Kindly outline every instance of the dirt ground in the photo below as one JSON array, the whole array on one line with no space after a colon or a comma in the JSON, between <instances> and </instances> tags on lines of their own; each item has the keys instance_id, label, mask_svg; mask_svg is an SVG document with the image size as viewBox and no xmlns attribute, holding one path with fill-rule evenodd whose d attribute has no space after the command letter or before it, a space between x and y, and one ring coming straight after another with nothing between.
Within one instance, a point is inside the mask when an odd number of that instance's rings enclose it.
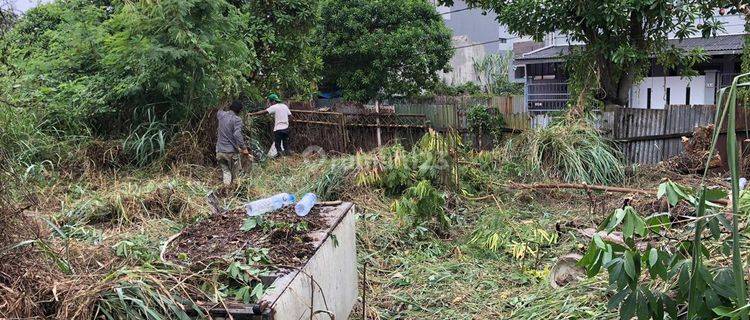
<instances>
[{"instance_id":1,"label":"dirt ground","mask_svg":"<svg viewBox=\"0 0 750 320\"><path fill-rule=\"evenodd\" d=\"M300 265L310 256L314 253L314 247L309 236L310 232L324 230L330 226L320 217L320 208L314 207L306 217L298 217L294 212L293 207L289 206L274 212L261 216L256 227L248 231L241 230L242 225L248 217L244 210L234 210L210 216L194 225L185 228L169 245L165 253L165 258L170 261L194 264L218 259L251 248L268 248L268 256L272 264L296 267Z\"/></svg>"}]
</instances>

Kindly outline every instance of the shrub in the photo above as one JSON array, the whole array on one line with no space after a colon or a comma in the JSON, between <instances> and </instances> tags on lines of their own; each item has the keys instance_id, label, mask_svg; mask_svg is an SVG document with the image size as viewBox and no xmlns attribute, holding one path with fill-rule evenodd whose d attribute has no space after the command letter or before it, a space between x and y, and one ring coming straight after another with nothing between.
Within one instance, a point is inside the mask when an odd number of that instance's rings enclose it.
<instances>
[{"instance_id":1,"label":"shrub","mask_svg":"<svg viewBox=\"0 0 750 320\"><path fill-rule=\"evenodd\" d=\"M588 122L561 122L553 124L546 128L529 130L509 141L501 152L506 159L520 164L527 175L536 174L542 174L552 178L556 178L571 182L582 182L596 184L610 184L623 180L625 173L620 152L595 129Z\"/></svg>"},{"instance_id":2,"label":"shrub","mask_svg":"<svg viewBox=\"0 0 750 320\"><path fill-rule=\"evenodd\" d=\"M473 133L477 135L481 149L482 138L485 134L489 134L495 139L499 139L502 134L502 129L505 123L503 115L495 110L490 110L487 106L481 105L476 105L469 108L467 114L467 121L469 125L469 130Z\"/></svg>"},{"instance_id":3,"label":"shrub","mask_svg":"<svg viewBox=\"0 0 750 320\"><path fill-rule=\"evenodd\" d=\"M402 197L393 203L393 209L399 218L410 221L413 227L421 226L428 223L437 222L439 228L446 229L450 226L451 220L445 210L445 194L436 189L426 180L422 180L415 185L406 189Z\"/></svg>"}]
</instances>

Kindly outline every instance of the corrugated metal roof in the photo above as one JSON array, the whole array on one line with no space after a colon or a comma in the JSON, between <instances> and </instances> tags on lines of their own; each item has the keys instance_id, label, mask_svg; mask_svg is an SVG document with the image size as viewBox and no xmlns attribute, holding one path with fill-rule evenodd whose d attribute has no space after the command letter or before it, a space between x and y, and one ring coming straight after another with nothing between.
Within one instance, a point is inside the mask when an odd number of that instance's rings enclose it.
<instances>
[{"instance_id":1,"label":"corrugated metal roof","mask_svg":"<svg viewBox=\"0 0 750 320\"><path fill-rule=\"evenodd\" d=\"M707 54L722 54L728 51L741 51L744 44L744 34L738 34L736 35L728 35L706 38L687 38L682 40L674 39L668 41L679 49L690 50L697 48L704 48ZM528 53L516 59L521 60L555 59L563 57L569 53L572 46L564 45L562 46L552 46Z\"/></svg>"}]
</instances>

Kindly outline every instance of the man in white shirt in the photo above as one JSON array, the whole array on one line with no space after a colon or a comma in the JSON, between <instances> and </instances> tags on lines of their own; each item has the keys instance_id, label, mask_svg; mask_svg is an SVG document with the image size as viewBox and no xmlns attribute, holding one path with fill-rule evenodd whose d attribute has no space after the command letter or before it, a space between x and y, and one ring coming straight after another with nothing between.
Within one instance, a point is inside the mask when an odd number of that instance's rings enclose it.
<instances>
[{"instance_id":1,"label":"man in white shirt","mask_svg":"<svg viewBox=\"0 0 750 320\"><path fill-rule=\"evenodd\" d=\"M267 98L271 106L266 109L250 114L253 115L259 115L267 113L274 115L274 144L279 155L288 155L290 151L288 144L289 132L288 133L289 123L289 117L291 114L289 107L285 104L282 101L277 94L270 94Z\"/></svg>"}]
</instances>

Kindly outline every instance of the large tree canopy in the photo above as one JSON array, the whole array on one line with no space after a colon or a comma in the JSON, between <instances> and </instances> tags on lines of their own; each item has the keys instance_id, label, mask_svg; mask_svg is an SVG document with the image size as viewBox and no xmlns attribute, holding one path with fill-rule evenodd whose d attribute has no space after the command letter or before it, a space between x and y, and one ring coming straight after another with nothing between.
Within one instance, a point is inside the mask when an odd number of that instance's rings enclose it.
<instances>
[{"instance_id":1,"label":"large tree canopy","mask_svg":"<svg viewBox=\"0 0 750 320\"><path fill-rule=\"evenodd\" d=\"M423 0L392 1L388 0L322 0L321 5L321 15L322 19L319 36L324 64L323 83L326 89L341 88L345 98L360 101L366 101L381 95L387 96L414 93L438 80L437 72L446 69L453 52L451 42L451 34L434 6Z\"/></svg>"},{"instance_id":2,"label":"large tree canopy","mask_svg":"<svg viewBox=\"0 0 750 320\"><path fill-rule=\"evenodd\" d=\"M653 58L661 60L664 64L687 70L700 52L684 52L670 45L667 40L672 37L683 38L696 35L710 36L721 26L713 17L717 5L715 1L695 0L676 1L668 0L596 0L590 1L568 0L467 0L469 4L497 12L499 22L507 25L512 32L540 39L550 32L560 32L576 42L584 42L586 46L582 53L591 58L587 61L594 62L599 88L595 92L597 98L608 104L626 105L628 101L628 91L632 84L646 73ZM450 5L452 0L442 1Z\"/></svg>"},{"instance_id":3,"label":"large tree canopy","mask_svg":"<svg viewBox=\"0 0 750 320\"><path fill-rule=\"evenodd\" d=\"M131 130L131 125L158 120L165 123L176 123L217 105L223 100L243 95L259 98L273 90L288 95L311 92L320 63L314 51L312 36L317 14L317 0L237 1L217 0L170 0L148 1L94 0L60 0L38 6L24 14L0 42L5 51L2 59L8 66L0 69L0 97L14 105L33 111L44 125L57 132L78 134L88 130L108 134Z\"/></svg>"},{"instance_id":4,"label":"large tree canopy","mask_svg":"<svg viewBox=\"0 0 750 320\"><path fill-rule=\"evenodd\" d=\"M254 48L256 58L253 72L249 79L256 89L261 90L260 95L265 96L271 91L280 93L287 97L296 95L301 96L307 96L316 91L315 84L319 77L321 62L313 34L315 28L318 22L317 10L319 5L318 0L255 0L251 1L239 0L231 1L247 15L248 36L246 38L250 46Z\"/></svg>"}]
</instances>

